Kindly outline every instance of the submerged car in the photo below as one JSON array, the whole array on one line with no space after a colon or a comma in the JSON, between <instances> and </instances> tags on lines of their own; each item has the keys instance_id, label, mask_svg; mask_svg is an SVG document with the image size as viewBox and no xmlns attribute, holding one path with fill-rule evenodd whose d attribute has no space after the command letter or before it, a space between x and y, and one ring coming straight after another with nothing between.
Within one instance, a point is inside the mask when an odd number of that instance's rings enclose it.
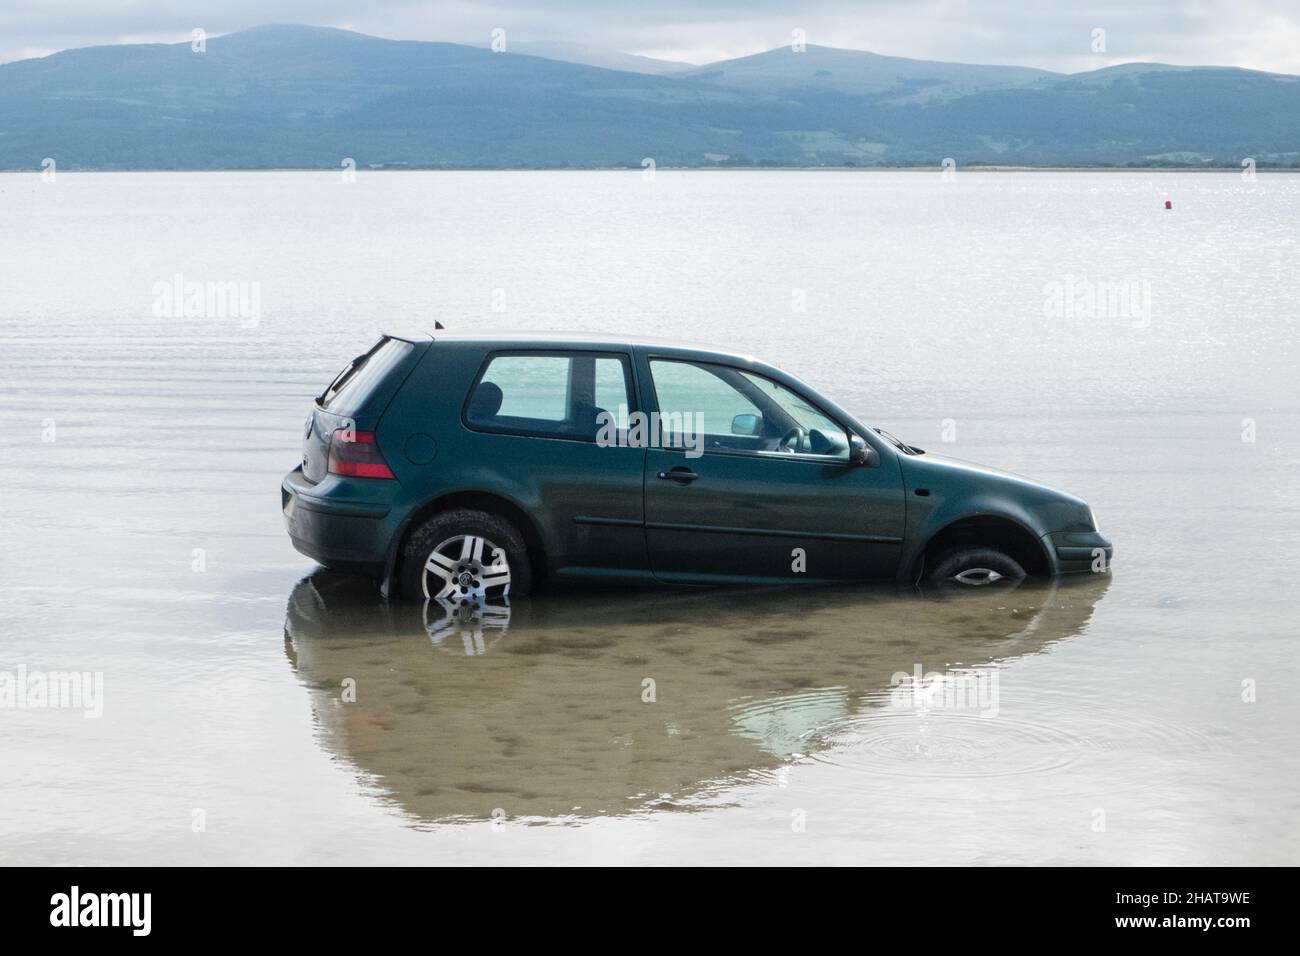
<instances>
[{"instance_id":1,"label":"submerged car","mask_svg":"<svg viewBox=\"0 0 1300 956\"><path fill-rule=\"evenodd\" d=\"M295 548L327 567L367 572L381 580L384 593L472 606L524 594L545 580L612 583L747 584L878 580L972 587L1108 569L1112 551L1085 501L1029 480L925 452L864 423L790 375L752 358L650 340L552 335L486 336L437 332L408 335L388 334L339 373L315 402L306 422L301 463L282 482L282 513Z\"/></svg>"}]
</instances>

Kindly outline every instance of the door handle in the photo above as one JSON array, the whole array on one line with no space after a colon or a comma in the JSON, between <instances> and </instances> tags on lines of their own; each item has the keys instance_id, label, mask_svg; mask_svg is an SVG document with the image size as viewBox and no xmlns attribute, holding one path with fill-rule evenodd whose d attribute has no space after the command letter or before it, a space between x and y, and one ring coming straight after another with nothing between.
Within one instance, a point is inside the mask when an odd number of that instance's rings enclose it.
<instances>
[{"instance_id":1,"label":"door handle","mask_svg":"<svg viewBox=\"0 0 1300 956\"><path fill-rule=\"evenodd\" d=\"M658 478L683 483L689 483L699 478L698 474L683 466L678 466L669 471L660 471L657 476Z\"/></svg>"}]
</instances>

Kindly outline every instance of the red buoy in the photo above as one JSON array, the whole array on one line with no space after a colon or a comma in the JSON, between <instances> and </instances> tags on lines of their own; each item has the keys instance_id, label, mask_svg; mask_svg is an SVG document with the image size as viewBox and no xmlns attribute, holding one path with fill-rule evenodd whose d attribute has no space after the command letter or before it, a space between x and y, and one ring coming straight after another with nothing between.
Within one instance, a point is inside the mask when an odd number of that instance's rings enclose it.
<instances>
[{"instance_id":1,"label":"red buoy","mask_svg":"<svg viewBox=\"0 0 1300 956\"><path fill-rule=\"evenodd\" d=\"M1171 200L1166 200L1165 203L1165 209L1169 210L1172 209L1172 204Z\"/></svg>"}]
</instances>

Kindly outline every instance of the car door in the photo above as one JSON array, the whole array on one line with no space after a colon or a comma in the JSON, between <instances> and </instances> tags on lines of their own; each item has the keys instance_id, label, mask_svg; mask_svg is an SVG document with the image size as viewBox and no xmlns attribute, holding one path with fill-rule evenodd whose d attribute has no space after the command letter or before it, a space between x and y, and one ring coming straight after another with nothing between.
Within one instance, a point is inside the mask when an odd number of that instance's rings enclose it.
<instances>
[{"instance_id":1,"label":"car door","mask_svg":"<svg viewBox=\"0 0 1300 956\"><path fill-rule=\"evenodd\" d=\"M731 582L893 578L900 557L905 509L901 476L894 456L881 456L873 467L850 461L850 433L805 396L771 378L739 366L667 356L641 355L641 378L649 384L642 404L651 410L651 437L645 463L645 510L647 550L655 576L666 581Z\"/></svg>"},{"instance_id":2,"label":"car door","mask_svg":"<svg viewBox=\"0 0 1300 956\"><path fill-rule=\"evenodd\" d=\"M648 577L643 525L643 465L645 450L622 440L602 441L602 422L624 423L634 407L630 354L614 350L508 349L489 353L467 397L463 417L475 440L467 467L473 486L507 491L528 510L544 539L551 572L558 577Z\"/></svg>"}]
</instances>

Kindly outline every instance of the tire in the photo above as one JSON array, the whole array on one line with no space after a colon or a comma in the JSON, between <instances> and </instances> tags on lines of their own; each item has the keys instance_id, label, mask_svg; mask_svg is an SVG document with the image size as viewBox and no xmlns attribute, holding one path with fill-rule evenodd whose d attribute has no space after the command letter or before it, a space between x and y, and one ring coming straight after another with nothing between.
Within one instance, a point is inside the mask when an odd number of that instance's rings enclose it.
<instances>
[{"instance_id":1,"label":"tire","mask_svg":"<svg viewBox=\"0 0 1300 956\"><path fill-rule=\"evenodd\" d=\"M994 585L1004 586L1017 584L1026 578L1026 572L1020 564L1002 551L985 547L963 547L947 552L939 558L925 576L926 583L935 586L958 588L975 588Z\"/></svg>"},{"instance_id":2,"label":"tire","mask_svg":"<svg viewBox=\"0 0 1300 956\"><path fill-rule=\"evenodd\" d=\"M528 552L522 536L513 524L500 516L477 510L453 509L436 514L419 525L405 541L400 577L401 597L410 600L434 599L455 604L508 604L509 597L525 596L531 591L532 577Z\"/></svg>"}]
</instances>

